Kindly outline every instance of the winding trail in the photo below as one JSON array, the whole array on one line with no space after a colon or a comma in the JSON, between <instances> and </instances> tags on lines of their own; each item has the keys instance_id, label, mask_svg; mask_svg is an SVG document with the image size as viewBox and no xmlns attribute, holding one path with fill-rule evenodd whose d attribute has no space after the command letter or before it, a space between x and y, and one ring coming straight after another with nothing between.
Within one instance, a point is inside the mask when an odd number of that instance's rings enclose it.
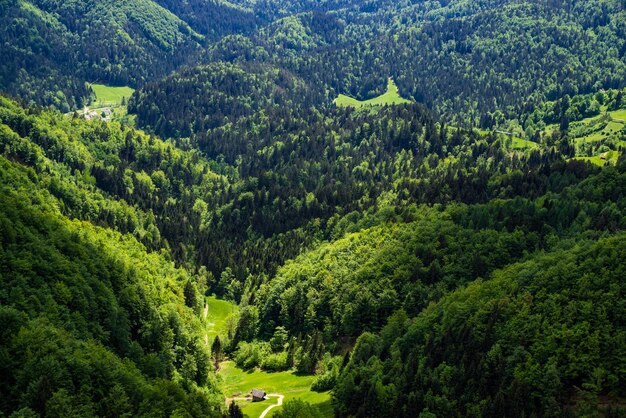
<instances>
[{"instance_id":1,"label":"winding trail","mask_svg":"<svg viewBox=\"0 0 626 418\"><path fill-rule=\"evenodd\" d=\"M260 418L265 418L266 415L274 408L282 405L284 397L284 395L280 394L269 394L265 397L268 398L273 397L277 397L278 399L277 403L269 406L263 411L259 417Z\"/></svg>"},{"instance_id":2,"label":"winding trail","mask_svg":"<svg viewBox=\"0 0 626 418\"><path fill-rule=\"evenodd\" d=\"M204 307L203 316L203 318L205 321L208 315L208 303L205 302ZM205 345L209 346L208 345L208 333L205 333Z\"/></svg>"}]
</instances>

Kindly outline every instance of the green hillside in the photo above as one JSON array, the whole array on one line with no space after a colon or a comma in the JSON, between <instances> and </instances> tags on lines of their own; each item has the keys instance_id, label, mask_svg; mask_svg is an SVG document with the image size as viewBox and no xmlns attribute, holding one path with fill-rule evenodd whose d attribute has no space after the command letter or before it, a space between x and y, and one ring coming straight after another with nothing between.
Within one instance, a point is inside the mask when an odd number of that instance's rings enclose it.
<instances>
[{"instance_id":1,"label":"green hillside","mask_svg":"<svg viewBox=\"0 0 626 418\"><path fill-rule=\"evenodd\" d=\"M626 413L626 6L625 0L501 0L449 1L379 0L0 0L0 418L38 417L393 418L624 418ZM252 389L263 389L271 398L252 402Z\"/></svg>"},{"instance_id":2,"label":"green hillside","mask_svg":"<svg viewBox=\"0 0 626 418\"><path fill-rule=\"evenodd\" d=\"M194 12L172 7L173 12L166 8L172 6L166 1L141 0L131 1L89 0L83 2L34 0L4 2L0 7L0 37L5 41L0 44L0 53L5 59L0 68L0 91L13 94L32 102L44 105L52 105L65 112L81 107L89 95L85 86L87 80L105 84L135 86L168 73L201 51L204 36L190 27L190 23L200 32L216 37L241 30L239 18L251 13L215 2L196 2L189 7L201 7L204 13L214 13L211 22L231 20L235 25L210 26L194 19Z\"/></svg>"},{"instance_id":3,"label":"green hillside","mask_svg":"<svg viewBox=\"0 0 626 418\"><path fill-rule=\"evenodd\" d=\"M621 392L609 380L621 373L613 353L620 352L625 329L615 329L611 318L623 315L623 305L619 301L623 283L619 278L625 267L618 261L625 251L623 233L597 242L583 242L570 249L559 249L498 272L489 280L476 282L463 289L445 296L437 303L431 305L412 321L402 312L393 317L379 335L365 333L358 340L348 365L340 377L334 392L340 415L356 414L365 410L377 416L395 416L385 411L399 411L401 405L416 405L428 401L430 413L454 417L477 413L482 416L515 416L522 410L539 414L560 413L560 403L575 404L580 408L606 415L625 413L620 400L614 405L602 403L600 394ZM595 370L606 370L607 381L600 383L589 374L592 363ZM560 388L568 382L578 382L577 389L563 392ZM420 361L421 367L409 367L413 361ZM396 388L407 388L406 393Z\"/></svg>"},{"instance_id":4,"label":"green hillside","mask_svg":"<svg viewBox=\"0 0 626 418\"><path fill-rule=\"evenodd\" d=\"M92 182L77 171L75 176L66 171L64 162L50 159L49 151L15 132L16 125L3 123L9 119L37 124L37 129L51 129L45 117L27 116L14 104L2 99L0 133L3 153L0 157L0 271L0 313L3 325L0 347L3 357L0 390L0 407L3 413L19 416L133 415L176 414L184 410L196 416L222 416L219 390L208 378L208 354L202 340L203 328L192 293L184 289L196 289L197 276L171 264L169 251L151 252L131 234L123 231L141 218L141 212L94 189ZM86 152L75 142L64 142L67 151ZM123 228L113 217L132 223ZM90 164L86 154L82 154L81 164ZM63 135L57 126L55 135Z\"/></svg>"}]
</instances>

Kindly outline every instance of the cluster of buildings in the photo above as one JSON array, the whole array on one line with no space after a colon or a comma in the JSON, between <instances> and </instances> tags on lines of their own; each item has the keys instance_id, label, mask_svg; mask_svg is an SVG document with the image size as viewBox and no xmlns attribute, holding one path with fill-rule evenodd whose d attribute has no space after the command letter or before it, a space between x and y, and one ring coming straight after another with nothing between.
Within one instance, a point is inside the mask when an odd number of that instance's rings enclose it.
<instances>
[{"instance_id":1,"label":"cluster of buildings","mask_svg":"<svg viewBox=\"0 0 626 418\"><path fill-rule=\"evenodd\" d=\"M82 112L79 112L78 116L86 120L92 120L94 119L106 121L110 121L113 116L113 110L107 107L96 109L90 109L89 107L85 107Z\"/></svg>"}]
</instances>

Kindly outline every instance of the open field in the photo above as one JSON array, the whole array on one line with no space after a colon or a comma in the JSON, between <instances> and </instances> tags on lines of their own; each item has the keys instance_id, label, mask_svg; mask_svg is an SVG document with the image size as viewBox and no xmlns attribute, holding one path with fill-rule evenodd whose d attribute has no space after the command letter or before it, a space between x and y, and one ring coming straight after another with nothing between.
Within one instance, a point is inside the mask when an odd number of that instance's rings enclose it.
<instances>
[{"instance_id":1,"label":"open field","mask_svg":"<svg viewBox=\"0 0 626 418\"><path fill-rule=\"evenodd\" d=\"M608 122L604 128L593 133L575 138L576 145L577 144L588 142L595 142L615 136L624 126L624 124L612 121Z\"/></svg>"},{"instance_id":2,"label":"open field","mask_svg":"<svg viewBox=\"0 0 626 418\"><path fill-rule=\"evenodd\" d=\"M616 111L610 112L611 117L615 120L617 120L626 121L626 109L621 109Z\"/></svg>"},{"instance_id":3,"label":"open field","mask_svg":"<svg viewBox=\"0 0 626 418\"><path fill-rule=\"evenodd\" d=\"M606 163L607 162L600 157L601 156L595 156L591 157L575 157L571 159L581 161L586 161L598 166L603 167Z\"/></svg>"},{"instance_id":4,"label":"open field","mask_svg":"<svg viewBox=\"0 0 626 418\"><path fill-rule=\"evenodd\" d=\"M539 148L539 144L538 144L534 142L525 140L521 138L514 136L513 135L511 146L513 149L517 149L521 150L530 149L530 150Z\"/></svg>"},{"instance_id":5,"label":"open field","mask_svg":"<svg viewBox=\"0 0 626 418\"><path fill-rule=\"evenodd\" d=\"M207 320L207 330L208 344L211 345L216 335L220 335L222 336L227 334L228 330L229 319L237 312L237 306L229 302L222 300L220 300L213 296L209 297L206 297L206 305L208 308L206 322Z\"/></svg>"},{"instance_id":6,"label":"open field","mask_svg":"<svg viewBox=\"0 0 626 418\"><path fill-rule=\"evenodd\" d=\"M288 371L271 373L257 370L250 372L237 368L233 362L229 361L221 363L220 375L223 380L225 396L230 397L236 393L241 392L243 396L254 388L261 389L268 393L284 394L284 402L298 398L309 403L318 409L323 417L332 417L333 415L329 392L319 393L311 391L310 387L315 377L309 375L301 376ZM273 398L265 401L254 403L246 401L239 402L243 412L253 418L258 417L271 403L275 403L277 399ZM282 407L278 407L273 409L267 416L271 416Z\"/></svg>"},{"instance_id":7,"label":"open field","mask_svg":"<svg viewBox=\"0 0 626 418\"><path fill-rule=\"evenodd\" d=\"M115 87L98 84L92 84L90 85L96 96L96 100L90 105L91 108L112 107L121 106L123 97L125 97L127 101L133 93L134 89L127 87Z\"/></svg>"},{"instance_id":8,"label":"open field","mask_svg":"<svg viewBox=\"0 0 626 418\"><path fill-rule=\"evenodd\" d=\"M410 101L405 99L400 96L398 88L393 80L389 77L387 89L387 92L377 97L364 101L360 101L354 98L341 94L334 101L335 105L342 107L355 107L355 108L402 104L406 103L410 103Z\"/></svg>"}]
</instances>

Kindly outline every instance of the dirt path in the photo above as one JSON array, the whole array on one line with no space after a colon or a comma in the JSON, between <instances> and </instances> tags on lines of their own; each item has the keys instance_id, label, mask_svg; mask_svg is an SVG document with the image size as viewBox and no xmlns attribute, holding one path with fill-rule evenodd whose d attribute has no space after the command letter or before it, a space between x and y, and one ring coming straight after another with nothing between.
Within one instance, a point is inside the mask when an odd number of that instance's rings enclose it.
<instances>
[{"instance_id":1,"label":"dirt path","mask_svg":"<svg viewBox=\"0 0 626 418\"><path fill-rule=\"evenodd\" d=\"M205 302L203 313L203 318L205 321L208 315L208 304ZM208 335L206 332L204 337L205 341L205 345L209 346L208 345Z\"/></svg>"},{"instance_id":2,"label":"dirt path","mask_svg":"<svg viewBox=\"0 0 626 418\"><path fill-rule=\"evenodd\" d=\"M225 402L228 406L232 401L241 401L241 402L245 401L249 401L251 399L244 397L227 397L225 398Z\"/></svg>"},{"instance_id":3,"label":"dirt path","mask_svg":"<svg viewBox=\"0 0 626 418\"><path fill-rule=\"evenodd\" d=\"M270 394L265 396L268 398L273 397L277 397L279 401L275 404L269 406L263 411L259 417L260 418L265 418L266 415L274 408L282 405L284 397L284 395L280 394Z\"/></svg>"}]
</instances>

